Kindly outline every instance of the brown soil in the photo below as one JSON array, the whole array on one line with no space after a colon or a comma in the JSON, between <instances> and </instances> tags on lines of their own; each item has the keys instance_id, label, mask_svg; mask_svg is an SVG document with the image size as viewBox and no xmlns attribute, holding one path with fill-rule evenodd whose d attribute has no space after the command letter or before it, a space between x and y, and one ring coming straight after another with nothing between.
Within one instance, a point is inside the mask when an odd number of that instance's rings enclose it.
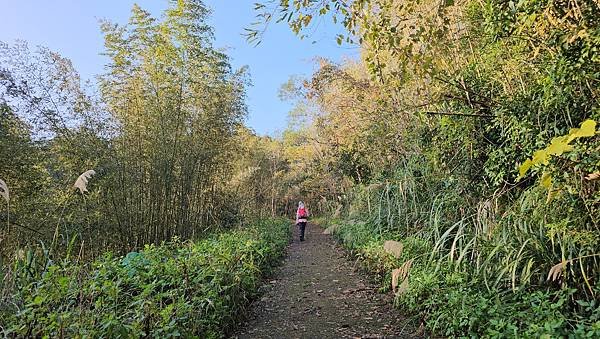
<instances>
[{"instance_id":1,"label":"brown soil","mask_svg":"<svg viewBox=\"0 0 600 339\"><path fill-rule=\"evenodd\" d=\"M264 283L262 297L252 304L248 322L242 326L235 338L412 338L417 337L415 328L392 305L392 295L377 293L377 287L368 280L347 257L345 251L338 246L330 236L322 234L323 229L311 223L307 228L307 236L305 242L299 242L296 229L292 243L288 247L287 256L283 264L272 278Z\"/></svg>"}]
</instances>

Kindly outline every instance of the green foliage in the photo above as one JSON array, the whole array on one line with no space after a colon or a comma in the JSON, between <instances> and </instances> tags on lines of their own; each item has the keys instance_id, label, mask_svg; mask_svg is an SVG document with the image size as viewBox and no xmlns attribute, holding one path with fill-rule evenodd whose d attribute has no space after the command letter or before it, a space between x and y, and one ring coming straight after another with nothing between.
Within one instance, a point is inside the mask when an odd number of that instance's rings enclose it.
<instances>
[{"instance_id":1,"label":"green foliage","mask_svg":"<svg viewBox=\"0 0 600 339\"><path fill-rule=\"evenodd\" d=\"M198 254L190 243L153 246L119 259L96 260L96 268L49 262L74 249L79 240L97 250L127 251L176 237L193 238L240 223L244 216L288 214L298 199L308 201L312 211L330 212L340 219L365 220L346 224L336 234L388 286L391 270L413 262L408 279L397 299L399 305L421 316L428 328L448 336L598 337L598 278L600 271L598 231L600 154L594 122L600 121L599 89L600 11L597 2L481 1L330 0L326 1L270 0L255 5L261 23L284 20L299 36L323 15L345 29L335 40L361 43L363 60L336 65L321 59L317 71L308 79L292 79L284 88L282 97L298 99L291 126L280 138L261 138L240 126L244 113L245 71L232 72L226 56L212 47L212 31L205 22L209 11L200 0L174 1L160 20L135 5L128 25L103 23L108 69L101 79L102 105L81 89L78 76L69 61L42 47L33 59L25 46L0 44L0 88L8 100L1 108L2 156L32 171L24 174L9 161L0 163L0 175L14 191L14 220L0 238L17 248L36 239L46 239L52 246L18 256L14 282L22 287L17 306L24 311L11 317L27 323L10 329L26 336L25 328L71 331L68 320L81 315L84 332L101 323L106 333L148 335L148 328L160 328L174 335L182 328L205 335L220 331L216 324L231 322L233 304L242 304L229 290L254 285L254 278L233 279L223 267L252 272L255 266L234 266L272 247L237 243L230 238L204 240ZM186 257L204 265L217 264L215 271L196 271L203 282L191 284L179 259ZM97 172L85 196L66 190L82 171L92 169ZM405 248L400 258L391 257L380 248L387 238L402 241ZM530 169L541 170L542 188L535 184ZM188 283L199 298L181 299ZM261 30L250 30L248 37L260 39ZM102 313L117 306L127 313ZM95 280L88 272L99 273L103 280ZM97 301L100 319L92 314ZM211 253L209 264L200 253ZM224 250L215 243L230 243Z\"/></svg>"},{"instance_id":2,"label":"green foliage","mask_svg":"<svg viewBox=\"0 0 600 339\"><path fill-rule=\"evenodd\" d=\"M597 2L491 1L438 1L370 0L346 2L332 1L266 1L272 5L257 8L260 21L267 22L277 15L288 22L294 32L304 34L311 22L301 19L308 14L326 16L342 23L347 35L357 39L363 53L358 66L349 62L338 67L322 62L313 76L305 81L304 98L316 104L323 113L309 128L323 156L316 162L328 164L326 171L341 174L334 178L343 191L337 200L342 217L367 221L344 226L338 235L348 248L359 255L374 274L389 282L389 273L414 258L408 289L398 298L401 305L423 317L428 328L449 336L535 337L594 336L598 326L599 226L600 202L598 174L600 170L599 146L595 123L600 119L599 93L600 9ZM423 242L423 251L404 250L402 261L389 260L381 249L383 239ZM541 172L542 188L536 184L531 169ZM356 71L365 68L371 80ZM585 311L580 305L596 305ZM336 37L339 44L345 35Z\"/></svg>"},{"instance_id":3,"label":"green foliage","mask_svg":"<svg viewBox=\"0 0 600 339\"><path fill-rule=\"evenodd\" d=\"M133 6L129 23L119 24L103 21L101 26L105 39L106 70L96 87L85 87L71 61L44 47L30 50L25 41L10 45L0 41L0 152L4 160L0 164L0 176L12 190L10 225L0 229L0 255L9 262L17 249L42 241L51 245L52 256L61 256L74 238L85 245L84 256L92 258L107 250L122 253L177 236L185 239L198 238L217 229L226 229L240 224L243 214L248 212L237 199L236 190L230 183L242 163L252 156L238 143L242 120L246 114L245 97L246 78L244 70L232 70L227 56L213 47L212 29L206 22L209 11L201 0L171 1L162 18L155 18L138 6ZM72 183L87 169L96 172L85 194L76 194ZM0 222L7 226L8 215L3 205L0 209Z\"/></svg>"},{"instance_id":4,"label":"green foliage","mask_svg":"<svg viewBox=\"0 0 600 339\"><path fill-rule=\"evenodd\" d=\"M427 328L433 332L452 337L559 337L563 336L592 337L599 335L600 325L600 309L596 300L588 301L576 298L576 289L523 289L514 293L505 291L501 288L486 289L479 278L474 267L466 269L455 262L431 260L432 247L425 239L411 237L402 239L403 249L401 258L395 258L383 251L383 239L393 238L393 234L375 235L367 236L369 226L365 223L342 223L336 230L336 237L361 260L365 268L384 282L383 290L388 290L390 282L389 272L411 258L416 260L410 270L408 288L396 296L395 304L404 312L417 315L424 320Z\"/></svg>"},{"instance_id":5,"label":"green foliage","mask_svg":"<svg viewBox=\"0 0 600 339\"><path fill-rule=\"evenodd\" d=\"M212 29L206 24L208 9L201 0L172 1L160 21L136 5L132 10L130 22L125 25L103 22L102 27L105 37L106 55L110 58L107 67L108 72L101 77L100 87L104 102L119 125L118 135L110 141L118 161L104 164L111 179L106 184L107 200L112 211L111 224L119 224L123 239L139 238L139 244L158 242L176 235L187 238L215 227L227 227L236 223L227 183L234 173L236 132L246 112L244 70L232 71L228 57L212 46Z\"/></svg>"},{"instance_id":6,"label":"green foliage","mask_svg":"<svg viewBox=\"0 0 600 339\"><path fill-rule=\"evenodd\" d=\"M290 236L288 222L282 219L261 221L250 227L219 234L197 242L183 242L177 239L161 245L148 245L140 252L132 252L123 257L116 257L109 253L88 265L68 258L59 262L49 261L40 267L32 266L32 253L15 263L16 289L12 304L4 304L0 308L2 334L6 336L29 337L56 336L113 337L117 336L136 337L223 337L236 321L255 293L262 277L282 254Z\"/></svg>"}]
</instances>

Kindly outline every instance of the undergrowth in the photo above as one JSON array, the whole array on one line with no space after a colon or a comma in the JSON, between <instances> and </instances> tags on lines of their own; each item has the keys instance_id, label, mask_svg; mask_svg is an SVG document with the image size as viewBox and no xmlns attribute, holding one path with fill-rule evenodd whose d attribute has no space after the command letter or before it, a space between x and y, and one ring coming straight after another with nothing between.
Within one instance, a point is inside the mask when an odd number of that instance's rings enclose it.
<instances>
[{"instance_id":1,"label":"undergrowth","mask_svg":"<svg viewBox=\"0 0 600 339\"><path fill-rule=\"evenodd\" d=\"M234 324L257 290L261 278L277 261L289 240L289 229L287 220L279 219L259 222L251 227L230 231L197 242L174 240L159 246L149 245L139 252L132 252L123 257L116 257L110 253L90 264L79 264L68 257L57 262L47 261L40 267L34 266L34 254L26 255L14 264L14 289L11 299L0 305L0 334L6 337L193 337L212 338L225 336L228 327Z\"/></svg>"},{"instance_id":2,"label":"undergrowth","mask_svg":"<svg viewBox=\"0 0 600 339\"><path fill-rule=\"evenodd\" d=\"M416 315L422 319L427 329L436 334L454 337L527 337L554 338L558 337L581 338L592 338L600 336L600 307L596 300L587 300L580 298L575 288L564 288L549 286L530 286L526 288L513 290L505 287L488 287L474 268L459 266L454 262L446 260L438 260L432 254L434 244L425 239L416 236L403 238L391 232L378 233L374 231L374 226L364 222L340 222L335 229L335 237L349 250L360 259L365 268L382 282L382 290L390 291L391 271L410 259L414 259L408 278L408 288L400 293L396 294L395 303L403 312ZM402 255L397 259L384 251L383 244L385 240L399 240L403 245ZM596 284L595 291L600 293L600 286Z\"/></svg>"}]
</instances>

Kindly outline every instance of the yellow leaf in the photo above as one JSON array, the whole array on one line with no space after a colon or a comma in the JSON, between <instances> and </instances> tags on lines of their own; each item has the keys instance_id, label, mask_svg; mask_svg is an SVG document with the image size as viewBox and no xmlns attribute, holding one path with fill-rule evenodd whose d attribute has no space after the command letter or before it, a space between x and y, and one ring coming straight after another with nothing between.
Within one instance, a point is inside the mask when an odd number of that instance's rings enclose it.
<instances>
[{"instance_id":1,"label":"yellow leaf","mask_svg":"<svg viewBox=\"0 0 600 339\"><path fill-rule=\"evenodd\" d=\"M594 136L596 132L596 123L594 120L588 119L581 124L580 128L575 128L571 129L568 135L553 138L550 144L544 149L539 150L535 152L532 158L527 160L519 166L519 175L517 179L518 180L522 178L533 165L547 165L549 161L550 156L559 156L566 152L572 151L574 147L568 144L572 141L578 138ZM542 185L548 188L551 184L551 178L547 176L542 178Z\"/></svg>"},{"instance_id":2,"label":"yellow leaf","mask_svg":"<svg viewBox=\"0 0 600 339\"><path fill-rule=\"evenodd\" d=\"M580 128L575 128L571 129L568 135L568 139L567 141L568 143L575 139L583 137L589 137L594 136L596 127L596 123L594 120L588 119L581 124Z\"/></svg>"},{"instance_id":3,"label":"yellow leaf","mask_svg":"<svg viewBox=\"0 0 600 339\"><path fill-rule=\"evenodd\" d=\"M541 185L549 190L552 185L552 176L548 172L544 172L542 175L541 180Z\"/></svg>"},{"instance_id":4,"label":"yellow leaf","mask_svg":"<svg viewBox=\"0 0 600 339\"><path fill-rule=\"evenodd\" d=\"M546 204L549 204L558 194L559 196L560 190L555 190L549 189L548 192L547 197Z\"/></svg>"},{"instance_id":5,"label":"yellow leaf","mask_svg":"<svg viewBox=\"0 0 600 339\"><path fill-rule=\"evenodd\" d=\"M560 155L566 152L573 150L572 146L568 145L568 140L567 136L563 136L559 137L553 138L551 144L545 149L547 154L550 155Z\"/></svg>"},{"instance_id":6,"label":"yellow leaf","mask_svg":"<svg viewBox=\"0 0 600 339\"><path fill-rule=\"evenodd\" d=\"M544 150L539 150L534 153L532 160L532 165L541 164L547 165L548 163L548 154L547 149L542 149Z\"/></svg>"},{"instance_id":7,"label":"yellow leaf","mask_svg":"<svg viewBox=\"0 0 600 339\"><path fill-rule=\"evenodd\" d=\"M531 167L533 164L532 160L531 159L527 159L524 163L520 165L519 170L519 175L518 179L522 178L527 172Z\"/></svg>"}]
</instances>

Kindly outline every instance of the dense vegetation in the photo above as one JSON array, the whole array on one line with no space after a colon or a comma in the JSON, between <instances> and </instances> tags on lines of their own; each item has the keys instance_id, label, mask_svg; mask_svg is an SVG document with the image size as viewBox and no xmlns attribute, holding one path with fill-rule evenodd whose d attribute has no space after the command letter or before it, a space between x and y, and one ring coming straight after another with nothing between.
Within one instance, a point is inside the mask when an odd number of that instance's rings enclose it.
<instances>
[{"instance_id":1,"label":"dense vegetation","mask_svg":"<svg viewBox=\"0 0 600 339\"><path fill-rule=\"evenodd\" d=\"M197 242L175 240L161 245L146 245L142 251L129 253L124 257L117 257L109 253L89 264L81 263L74 252L58 262L49 262L47 257L30 253L15 262L13 271L17 294L13 296L13 304L6 309L0 309L0 316L3 320L0 335L11 337L186 337L197 336L205 338L222 337L239 320L243 310L257 290L261 278L282 254L289 238L289 222L285 219L262 221L250 228L222 233Z\"/></svg>"},{"instance_id":2,"label":"dense vegetation","mask_svg":"<svg viewBox=\"0 0 600 339\"><path fill-rule=\"evenodd\" d=\"M212 30L205 22L209 11L201 1L173 1L160 21L135 5L128 25L102 22L108 61L96 87L82 81L69 60L43 47L30 49L24 41L14 44L0 43L0 155L5 160L0 163L1 177L8 191L0 210L0 254L8 260L15 250L41 241L58 252L64 252L70 242L83 243L86 256L94 256L108 249L120 253L152 243L159 243L177 236L185 239L201 237L214 231L239 225L245 212L257 217L273 216L282 212L288 202L273 197L276 187L264 181L286 165L282 162L269 162L269 139L256 136L244 126L246 74L244 69L232 70L226 55L212 47ZM78 190L73 185L78 179L85 179Z\"/></svg>"},{"instance_id":3,"label":"dense vegetation","mask_svg":"<svg viewBox=\"0 0 600 339\"><path fill-rule=\"evenodd\" d=\"M189 333L218 334L253 289L259 272L278 252L285 235L264 225L254 232L242 220L289 213L298 198L305 199L313 212L327 214L339 221L336 235L388 286L393 268L402 273L395 293L398 307L417 316L433 332L453 336L599 336L600 324L600 138L596 125L600 120L600 9L597 1L475 1L333 0L311 1L272 0L256 5L260 25L273 20L285 22L302 37L321 18L340 23L348 33L337 36L337 42L359 44L362 58L337 64L319 59L315 73L305 78L295 76L282 86L281 97L296 102L289 128L276 138L258 136L244 126L246 70L232 70L226 55L212 47L212 30L204 23L209 11L200 0L174 1L159 21L135 5L129 24L102 23L108 62L97 87L84 85L68 60L44 47L31 51L25 43L0 44L0 182L0 251L3 279L0 312L16 313L2 330L15 335L56 334L103 330L136 335ZM216 283L193 285L176 263L181 256L198 263L196 276ZM385 239L403 243L402 255L394 259L381 248ZM201 299L186 298L184 280ZM250 39L261 39L262 27L247 31ZM151 280L147 272L164 272L164 280ZM119 307L115 317L94 310ZM161 307L138 304L148 296ZM230 276L220 269L239 264ZM193 318L208 306L207 317ZM81 322L65 321L76 313ZM232 288L247 292L230 294Z\"/></svg>"},{"instance_id":4,"label":"dense vegetation","mask_svg":"<svg viewBox=\"0 0 600 339\"><path fill-rule=\"evenodd\" d=\"M374 234L370 223L338 220L332 225L336 225L335 235L353 255L360 259L365 269L382 282L382 291L391 292L390 283L392 278L389 273L399 268L399 281L395 291L396 295L395 305L407 314L415 316L415 322L423 322L429 330L446 336L459 337L597 337L600 333L600 309L596 300L588 300L578 295L576 288L547 289L540 286L514 289L495 287L497 277L479 273L488 266L466 268L461 263L469 260L464 252L456 252L453 259L443 253L442 243L448 235L438 239L419 236L402 236L390 231ZM384 241L397 238L402 244L401 255L397 257L384 250ZM511 274L519 278L521 268Z\"/></svg>"},{"instance_id":5,"label":"dense vegetation","mask_svg":"<svg viewBox=\"0 0 600 339\"><path fill-rule=\"evenodd\" d=\"M210 10L200 1L172 1L159 20L136 5L127 24L101 22L107 63L96 84L82 81L69 60L44 47L30 49L26 42L0 43L0 270L0 334L13 337L132 336L222 336L226 327L232 324L256 289L258 280L283 250L288 238L286 221L258 222L288 212L290 198L274 198L275 186L270 184L273 173L285 169L285 161L270 161L269 145L275 141L257 136L242 124L246 114L245 93L248 80L245 69L233 70L226 55L212 46L213 30L205 23Z\"/></svg>"},{"instance_id":6,"label":"dense vegetation","mask_svg":"<svg viewBox=\"0 0 600 339\"><path fill-rule=\"evenodd\" d=\"M338 231L345 244L372 262L370 267L389 278L393 268L404 268L408 275L402 288L396 292L399 307L416 314L436 333L457 336L598 336L600 276L600 193L600 138L595 126L600 119L600 7L596 1L406 1L402 0L306 1L267 1L256 6L260 24L281 20L302 37L320 20L332 19L348 30L337 41L360 44L362 59L338 64L322 59L315 74L305 79L292 78L282 91L298 103L294 113L297 123L283 136L304 152L302 175L313 205L321 204L338 218L363 221L342 223ZM401 260L381 263L385 239L401 240L405 248ZM249 32L249 39L260 39L261 26Z\"/></svg>"}]
</instances>

